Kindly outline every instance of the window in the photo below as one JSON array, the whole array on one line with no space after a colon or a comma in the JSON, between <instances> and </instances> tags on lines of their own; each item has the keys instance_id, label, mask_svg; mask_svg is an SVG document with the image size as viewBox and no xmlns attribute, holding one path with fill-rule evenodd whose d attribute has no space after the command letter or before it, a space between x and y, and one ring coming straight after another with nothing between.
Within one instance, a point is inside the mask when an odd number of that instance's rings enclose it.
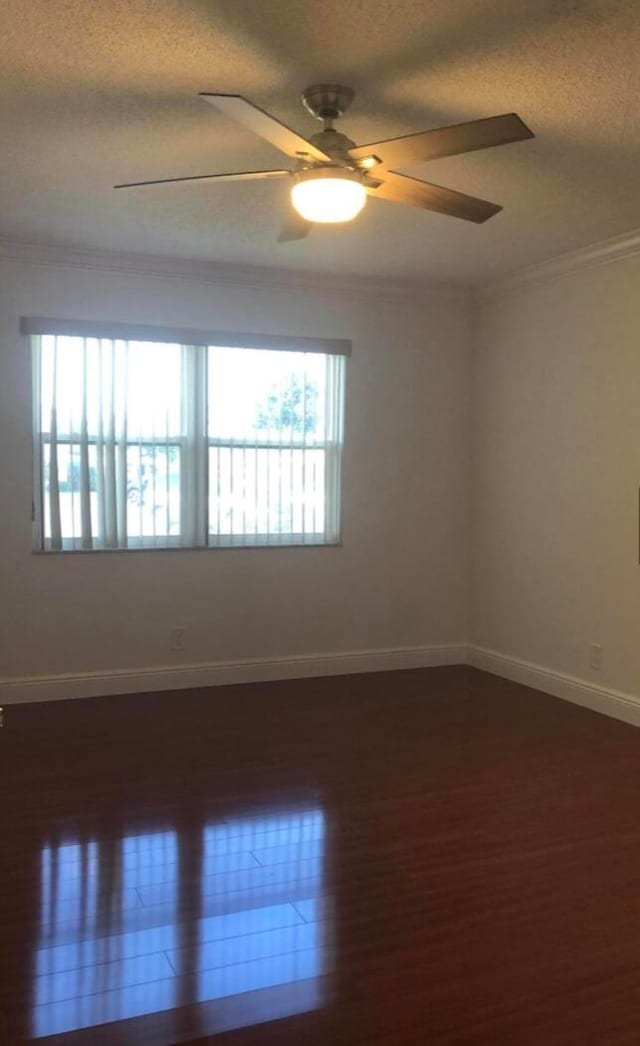
<instances>
[{"instance_id":1,"label":"window","mask_svg":"<svg viewBox=\"0 0 640 1046\"><path fill-rule=\"evenodd\" d=\"M345 342L336 342L132 328L126 338L113 326L92 325L27 319L22 328L32 336L34 360L35 476L34 511L35 545L38 550L89 550L173 547L333 544L338 542Z\"/></svg>"}]
</instances>

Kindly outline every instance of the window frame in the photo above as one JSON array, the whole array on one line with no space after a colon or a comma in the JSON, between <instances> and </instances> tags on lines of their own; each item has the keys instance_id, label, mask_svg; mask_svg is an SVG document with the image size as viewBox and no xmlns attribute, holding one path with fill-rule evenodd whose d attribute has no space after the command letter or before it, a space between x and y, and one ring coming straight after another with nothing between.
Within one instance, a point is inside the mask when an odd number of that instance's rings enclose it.
<instances>
[{"instance_id":1,"label":"window frame","mask_svg":"<svg viewBox=\"0 0 640 1046\"><path fill-rule=\"evenodd\" d=\"M21 334L31 339L33 368L33 409L32 550L35 554L158 551L195 551L248 548L263 549L340 547L342 543L342 460L344 445L344 404L346 380L346 358L352 354L350 340L208 331L192 331L181 328L158 328L148 325L21 318ZM172 434L166 442L153 435L124 440L127 449L142 446L178 446L180 458L180 534L127 536L126 546L79 547L80 536L62 538L62 548L52 548L45 534L45 495L43 468L46 447L52 445L51 433L41 428L41 401L40 346L37 338L47 336L179 344L186 354L189 388L187 429L178 436ZM270 439L242 439L210 436L207 419L209 348L245 349L322 354L327 360L326 390L339 398L334 403L330 438L311 442ZM310 531L272 531L225 534L212 532L209 511L210 452L212 448L232 450L304 451L319 450L324 454L324 508L323 529ZM96 447L100 437L71 432L56 436L57 445ZM331 389L328 357L342 358L339 376L333 375Z\"/></svg>"}]
</instances>

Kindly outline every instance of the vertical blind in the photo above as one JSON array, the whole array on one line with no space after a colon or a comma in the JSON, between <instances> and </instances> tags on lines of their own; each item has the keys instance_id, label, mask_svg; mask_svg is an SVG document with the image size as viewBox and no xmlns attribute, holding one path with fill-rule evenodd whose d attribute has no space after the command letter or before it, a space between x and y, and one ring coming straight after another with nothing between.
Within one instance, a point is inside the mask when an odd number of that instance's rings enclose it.
<instances>
[{"instance_id":1,"label":"vertical blind","mask_svg":"<svg viewBox=\"0 0 640 1046\"><path fill-rule=\"evenodd\" d=\"M343 352L301 351L297 347L285 349L171 342L165 337L156 341L66 333L31 332L34 359L35 543L39 550L78 550L255 545L330 544L339 540L340 478L343 420L344 362Z\"/></svg>"}]
</instances>

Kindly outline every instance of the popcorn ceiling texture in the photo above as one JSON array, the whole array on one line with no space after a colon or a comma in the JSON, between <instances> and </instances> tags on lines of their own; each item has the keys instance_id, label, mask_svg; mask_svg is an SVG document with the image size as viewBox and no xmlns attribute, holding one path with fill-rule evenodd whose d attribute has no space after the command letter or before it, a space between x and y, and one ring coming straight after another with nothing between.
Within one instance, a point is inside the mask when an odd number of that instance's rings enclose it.
<instances>
[{"instance_id":1,"label":"popcorn ceiling texture","mask_svg":"<svg viewBox=\"0 0 640 1046\"><path fill-rule=\"evenodd\" d=\"M353 274L471 283L497 278L510 270L640 226L637 161L640 156L640 16L635 0L339 0L100 0L4 0L0 122L3 157L0 179L0 237L34 243L53 243ZM120 195L110 188L116 182L281 166L280 154L197 99L200 90L243 93L306 135L318 129L299 104L299 92L310 83L336 79L354 87L357 98L342 127L358 143L514 110L533 128L537 140L410 168L405 172L501 203L506 210L483 227L381 201L371 201L354 226L314 231L306 242L277 245L275 239L289 200L286 184L268 183L191 186Z\"/></svg>"}]
</instances>

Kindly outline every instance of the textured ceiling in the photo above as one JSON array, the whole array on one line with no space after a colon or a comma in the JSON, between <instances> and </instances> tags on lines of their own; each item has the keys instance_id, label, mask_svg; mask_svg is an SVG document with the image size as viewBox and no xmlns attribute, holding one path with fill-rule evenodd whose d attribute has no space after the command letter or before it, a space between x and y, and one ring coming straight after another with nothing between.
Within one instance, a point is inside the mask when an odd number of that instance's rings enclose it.
<instances>
[{"instance_id":1,"label":"textured ceiling","mask_svg":"<svg viewBox=\"0 0 640 1046\"><path fill-rule=\"evenodd\" d=\"M636 0L323 0L12 0L2 0L0 237L32 243L52 243L352 274L478 283L525 265L640 226L640 10ZM537 134L536 140L412 167L405 172L503 204L505 211L481 226L387 202L371 201L353 226L315 230L306 242L278 245L275 240L288 200L287 186L276 182L178 187L125 194L110 189L116 182L278 166L282 155L196 98L198 91L241 92L307 136L319 128L300 106L299 93L307 84L334 79L353 86L357 97L342 127L357 143L516 110Z\"/></svg>"}]
</instances>

